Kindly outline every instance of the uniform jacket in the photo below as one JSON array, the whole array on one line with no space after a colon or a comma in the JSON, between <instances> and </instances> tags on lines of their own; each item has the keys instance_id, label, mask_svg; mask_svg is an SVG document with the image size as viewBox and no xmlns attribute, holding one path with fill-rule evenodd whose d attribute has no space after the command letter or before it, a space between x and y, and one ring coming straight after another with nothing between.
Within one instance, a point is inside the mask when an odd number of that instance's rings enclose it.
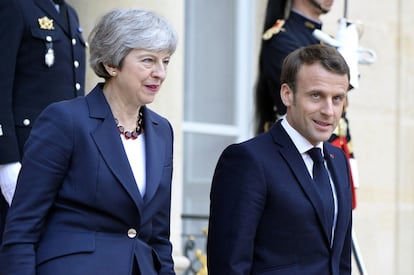
<instances>
[{"instance_id":1,"label":"uniform jacket","mask_svg":"<svg viewBox=\"0 0 414 275\"><path fill-rule=\"evenodd\" d=\"M3 243L0 255L0 275L88 275L92 274L109 275L130 275L135 257L142 275L160 274L173 274L172 248L169 238L173 142L172 128L168 121L150 110L144 107L144 126L146 158L146 194L141 197L131 169L113 116L103 94L101 83L87 96L50 105L38 119L27 142L21 170L14 199L8 213Z\"/></svg>"},{"instance_id":2,"label":"uniform jacket","mask_svg":"<svg viewBox=\"0 0 414 275\"><path fill-rule=\"evenodd\" d=\"M258 106L259 118L259 128L263 128L264 123L270 121L275 121L275 109L278 116L286 114L286 108L280 98L280 80L282 64L284 59L288 54L301 47L320 43L312 34L315 29L321 29L322 24L310 20L295 12L291 12L289 17L284 24L281 31L270 39L262 41L261 49L259 59L259 76L256 90L257 96L263 106Z\"/></svg>"},{"instance_id":3,"label":"uniform jacket","mask_svg":"<svg viewBox=\"0 0 414 275\"><path fill-rule=\"evenodd\" d=\"M73 98L79 95L84 95L85 61L85 44L75 11L67 4L67 9L69 25L64 29L62 19L50 0L0 0L0 17L2 21L0 25L0 59L2 63L0 69L0 165L21 161L24 145L33 124L40 112L48 105L53 102ZM0 236L8 206L0 192ZM48 67L45 62L45 57L48 48L53 49L54 61L52 66Z\"/></svg>"},{"instance_id":4,"label":"uniform jacket","mask_svg":"<svg viewBox=\"0 0 414 275\"><path fill-rule=\"evenodd\" d=\"M351 194L347 162L343 152L328 143L324 143L324 151L329 169L335 185L338 201L337 224L332 248L330 247L328 230L322 221L324 216L321 199L318 195L311 177L300 154L279 121L269 131L246 142L229 146L222 154L217 165L213 179L211 191L211 200L207 252L209 274L214 275L226 274L230 275L253 274L280 275L351 275L351 227L352 221Z\"/></svg>"},{"instance_id":5,"label":"uniform jacket","mask_svg":"<svg viewBox=\"0 0 414 275\"><path fill-rule=\"evenodd\" d=\"M79 95L84 95L85 61L85 43L83 39L76 12L67 4L69 27L65 30L61 17L50 0L1 0L0 5L0 17L2 21L0 25L0 59L2 63L0 71L0 164L16 162L21 160L22 149L35 119L46 106L53 102L73 98ZM48 48L54 49L54 64L48 67L45 62L45 57Z\"/></svg>"}]
</instances>

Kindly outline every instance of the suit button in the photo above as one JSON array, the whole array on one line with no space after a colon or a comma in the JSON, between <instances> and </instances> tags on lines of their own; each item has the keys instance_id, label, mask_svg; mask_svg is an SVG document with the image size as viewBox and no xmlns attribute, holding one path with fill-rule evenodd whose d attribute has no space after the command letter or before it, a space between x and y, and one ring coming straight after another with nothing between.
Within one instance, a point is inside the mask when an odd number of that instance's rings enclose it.
<instances>
[{"instance_id":1,"label":"suit button","mask_svg":"<svg viewBox=\"0 0 414 275\"><path fill-rule=\"evenodd\" d=\"M77 68L79 67L79 63L76 59L74 62L74 67Z\"/></svg>"},{"instance_id":2,"label":"suit button","mask_svg":"<svg viewBox=\"0 0 414 275\"><path fill-rule=\"evenodd\" d=\"M52 42L52 37L48 35L47 37L46 35L46 41L48 42Z\"/></svg>"},{"instance_id":3,"label":"suit button","mask_svg":"<svg viewBox=\"0 0 414 275\"><path fill-rule=\"evenodd\" d=\"M31 122L30 119L24 119L23 121L23 125L28 126L32 123Z\"/></svg>"},{"instance_id":4,"label":"suit button","mask_svg":"<svg viewBox=\"0 0 414 275\"><path fill-rule=\"evenodd\" d=\"M129 238L133 239L134 238L137 236L137 232L134 228L130 228L128 231L128 233L127 233Z\"/></svg>"},{"instance_id":5,"label":"suit button","mask_svg":"<svg viewBox=\"0 0 414 275\"><path fill-rule=\"evenodd\" d=\"M79 91L81 87L80 83L76 83L75 85L75 89L78 91Z\"/></svg>"},{"instance_id":6,"label":"suit button","mask_svg":"<svg viewBox=\"0 0 414 275\"><path fill-rule=\"evenodd\" d=\"M73 46L75 46L77 43L76 39L74 38L73 37L72 41L71 41Z\"/></svg>"}]
</instances>

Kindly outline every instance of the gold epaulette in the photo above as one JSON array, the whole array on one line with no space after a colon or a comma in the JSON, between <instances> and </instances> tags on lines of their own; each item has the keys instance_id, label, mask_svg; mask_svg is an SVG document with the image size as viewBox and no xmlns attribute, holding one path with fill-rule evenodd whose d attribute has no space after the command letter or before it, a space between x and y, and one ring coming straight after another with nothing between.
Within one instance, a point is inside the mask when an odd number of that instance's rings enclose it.
<instances>
[{"instance_id":1,"label":"gold epaulette","mask_svg":"<svg viewBox=\"0 0 414 275\"><path fill-rule=\"evenodd\" d=\"M280 32L281 31L283 31L283 28L282 28L285 23L285 20L281 19L278 19L273 26L268 29L264 32L263 37L262 35L263 40L268 40L272 38L272 36Z\"/></svg>"},{"instance_id":2,"label":"gold epaulette","mask_svg":"<svg viewBox=\"0 0 414 275\"><path fill-rule=\"evenodd\" d=\"M337 135L339 137L346 137L347 135L348 129L348 125L345 119L344 118L340 118L340 119L337 126L334 131L333 134Z\"/></svg>"}]
</instances>

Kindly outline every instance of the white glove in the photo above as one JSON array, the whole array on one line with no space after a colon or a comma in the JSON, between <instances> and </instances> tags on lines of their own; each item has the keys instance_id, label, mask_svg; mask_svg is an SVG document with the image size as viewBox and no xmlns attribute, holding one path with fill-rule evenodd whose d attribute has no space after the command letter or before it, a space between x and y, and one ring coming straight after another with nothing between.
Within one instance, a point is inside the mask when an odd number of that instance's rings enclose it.
<instances>
[{"instance_id":1,"label":"white glove","mask_svg":"<svg viewBox=\"0 0 414 275\"><path fill-rule=\"evenodd\" d=\"M16 163L12 163L1 165L0 166L0 188L3 195L10 206L13 198L16 186L17 180L18 175L21 168L21 163L19 162L14 162Z\"/></svg>"}]
</instances>

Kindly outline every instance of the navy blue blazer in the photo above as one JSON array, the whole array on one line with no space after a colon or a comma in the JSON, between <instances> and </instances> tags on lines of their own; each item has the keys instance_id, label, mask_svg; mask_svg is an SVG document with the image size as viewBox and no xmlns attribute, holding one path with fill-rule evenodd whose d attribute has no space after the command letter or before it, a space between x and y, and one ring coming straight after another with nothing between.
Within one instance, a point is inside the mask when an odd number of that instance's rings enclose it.
<instances>
[{"instance_id":1,"label":"navy blue blazer","mask_svg":"<svg viewBox=\"0 0 414 275\"><path fill-rule=\"evenodd\" d=\"M120 138L113 115L102 91L102 84L98 84L87 96L52 104L40 115L27 142L21 170L14 199L8 213L2 248L0 254L0 275L44 275L131 274L134 258L138 264L141 274L149 275L158 274L173 274L172 246L169 240L170 226L171 185L173 160L173 132L169 121L144 107L146 166L146 194L141 197Z\"/></svg>"},{"instance_id":2,"label":"navy blue blazer","mask_svg":"<svg viewBox=\"0 0 414 275\"><path fill-rule=\"evenodd\" d=\"M338 200L338 218L332 249L329 244L330 236L324 222L324 216L321 198L318 195L311 177L299 152L279 121L269 131L246 142L232 145L225 149L218 162L213 179L210 196L211 200L207 252L208 271L212 275L230 274L315 275L351 275L351 234L352 214L350 181L348 165L344 153L339 149L325 142L324 151L329 169L334 181Z\"/></svg>"}]
</instances>

